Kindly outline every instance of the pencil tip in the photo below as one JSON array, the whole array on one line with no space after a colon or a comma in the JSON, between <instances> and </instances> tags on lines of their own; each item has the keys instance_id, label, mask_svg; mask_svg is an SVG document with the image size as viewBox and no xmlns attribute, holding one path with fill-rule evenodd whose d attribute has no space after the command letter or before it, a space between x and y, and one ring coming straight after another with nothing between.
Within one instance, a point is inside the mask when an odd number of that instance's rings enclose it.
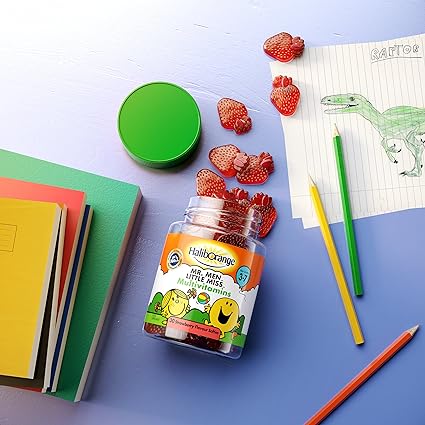
<instances>
[{"instance_id":1,"label":"pencil tip","mask_svg":"<svg viewBox=\"0 0 425 425\"><path fill-rule=\"evenodd\" d=\"M413 336L415 334L419 327L419 325L417 325L413 327L408 330L409 333Z\"/></svg>"},{"instance_id":2,"label":"pencil tip","mask_svg":"<svg viewBox=\"0 0 425 425\"><path fill-rule=\"evenodd\" d=\"M309 179L309 182L310 186L315 186L315 182L314 181L310 175L308 175Z\"/></svg>"},{"instance_id":3,"label":"pencil tip","mask_svg":"<svg viewBox=\"0 0 425 425\"><path fill-rule=\"evenodd\" d=\"M337 127L335 123L333 125L333 137L339 136L340 135Z\"/></svg>"}]
</instances>

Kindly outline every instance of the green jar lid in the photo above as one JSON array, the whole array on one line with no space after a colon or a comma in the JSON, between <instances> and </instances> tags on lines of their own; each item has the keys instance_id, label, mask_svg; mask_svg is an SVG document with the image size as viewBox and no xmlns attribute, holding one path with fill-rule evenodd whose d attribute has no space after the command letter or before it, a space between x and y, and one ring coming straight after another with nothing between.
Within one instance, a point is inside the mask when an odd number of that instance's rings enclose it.
<instances>
[{"instance_id":1,"label":"green jar lid","mask_svg":"<svg viewBox=\"0 0 425 425\"><path fill-rule=\"evenodd\" d=\"M188 158L197 146L201 130L201 121L199 109L194 99L187 91L176 85L164 82L154 82L142 86L131 93L125 100L120 109L118 121L119 133L124 146L132 158L145 165L156 168L165 168L174 166Z\"/></svg>"}]
</instances>

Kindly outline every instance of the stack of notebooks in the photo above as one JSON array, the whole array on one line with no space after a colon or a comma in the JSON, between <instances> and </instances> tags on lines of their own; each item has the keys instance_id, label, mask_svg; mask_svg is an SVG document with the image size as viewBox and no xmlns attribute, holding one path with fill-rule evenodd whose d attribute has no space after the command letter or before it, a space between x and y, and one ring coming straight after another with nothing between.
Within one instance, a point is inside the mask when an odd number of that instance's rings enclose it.
<instances>
[{"instance_id":1,"label":"stack of notebooks","mask_svg":"<svg viewBox=\"0 0 425 425\"><path fill-rule=\"evenodd\" d=\"M66 400L79 401L82 396L106 314L141 198L140 187L6 151L0 149L0 384L49 394Z\"/></svg>"}]
</instances>

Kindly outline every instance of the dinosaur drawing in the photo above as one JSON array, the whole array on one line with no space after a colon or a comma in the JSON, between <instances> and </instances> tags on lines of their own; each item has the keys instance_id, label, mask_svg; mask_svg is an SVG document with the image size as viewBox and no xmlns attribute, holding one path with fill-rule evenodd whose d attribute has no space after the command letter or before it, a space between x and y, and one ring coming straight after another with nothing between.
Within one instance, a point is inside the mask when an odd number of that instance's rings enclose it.
<instances>
[{"instance_id":1,"label":"dinosaur drawing","mask_svg":"<svg viewBox=\"0 0 425 425\"><path fill-rule=\"evenodd\" d=\"M337 114L358 113L371 123L374 128L379 132L382 138L381 143L390 161L394 163L398 162L394 155L402 151L396 148L395 144L389 145L390 140L398 139L404 141L405 145L414 157L414 167L409 171L403 171L401 175L413 177L421 177L423 164L422 161L425 139L422 138L425 134L425 108L420 108L408 106L400 106L391 108L381 113L363 96L358 94L339 94L324 97L321 101L322 104L336 106L336 108L324 110L328 114Z\"/></svg>"}]
</instances>

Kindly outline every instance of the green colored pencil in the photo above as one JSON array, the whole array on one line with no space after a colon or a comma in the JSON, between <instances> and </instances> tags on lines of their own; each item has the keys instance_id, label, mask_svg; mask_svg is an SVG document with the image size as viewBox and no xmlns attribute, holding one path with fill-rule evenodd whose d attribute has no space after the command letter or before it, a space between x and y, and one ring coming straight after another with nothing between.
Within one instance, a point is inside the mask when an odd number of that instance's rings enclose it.
<instances>
[{"instance_id":1,"label":"green colored pencil","mask_svg":"<svg viewBox=\"0 0 425 425\"><path fill-rule=\"evenodd\" d=\"M355 235L353 225L349 194L346 175L343 151L340 134L335 124L334 125L333 138L336 161L338 171L338 175L341 197L343 211L346 240L348 248L351 267L354 290L355 295L359 296L363 295L363 289L361 280L359 263Z\"/></svg>"}]
</instances>

